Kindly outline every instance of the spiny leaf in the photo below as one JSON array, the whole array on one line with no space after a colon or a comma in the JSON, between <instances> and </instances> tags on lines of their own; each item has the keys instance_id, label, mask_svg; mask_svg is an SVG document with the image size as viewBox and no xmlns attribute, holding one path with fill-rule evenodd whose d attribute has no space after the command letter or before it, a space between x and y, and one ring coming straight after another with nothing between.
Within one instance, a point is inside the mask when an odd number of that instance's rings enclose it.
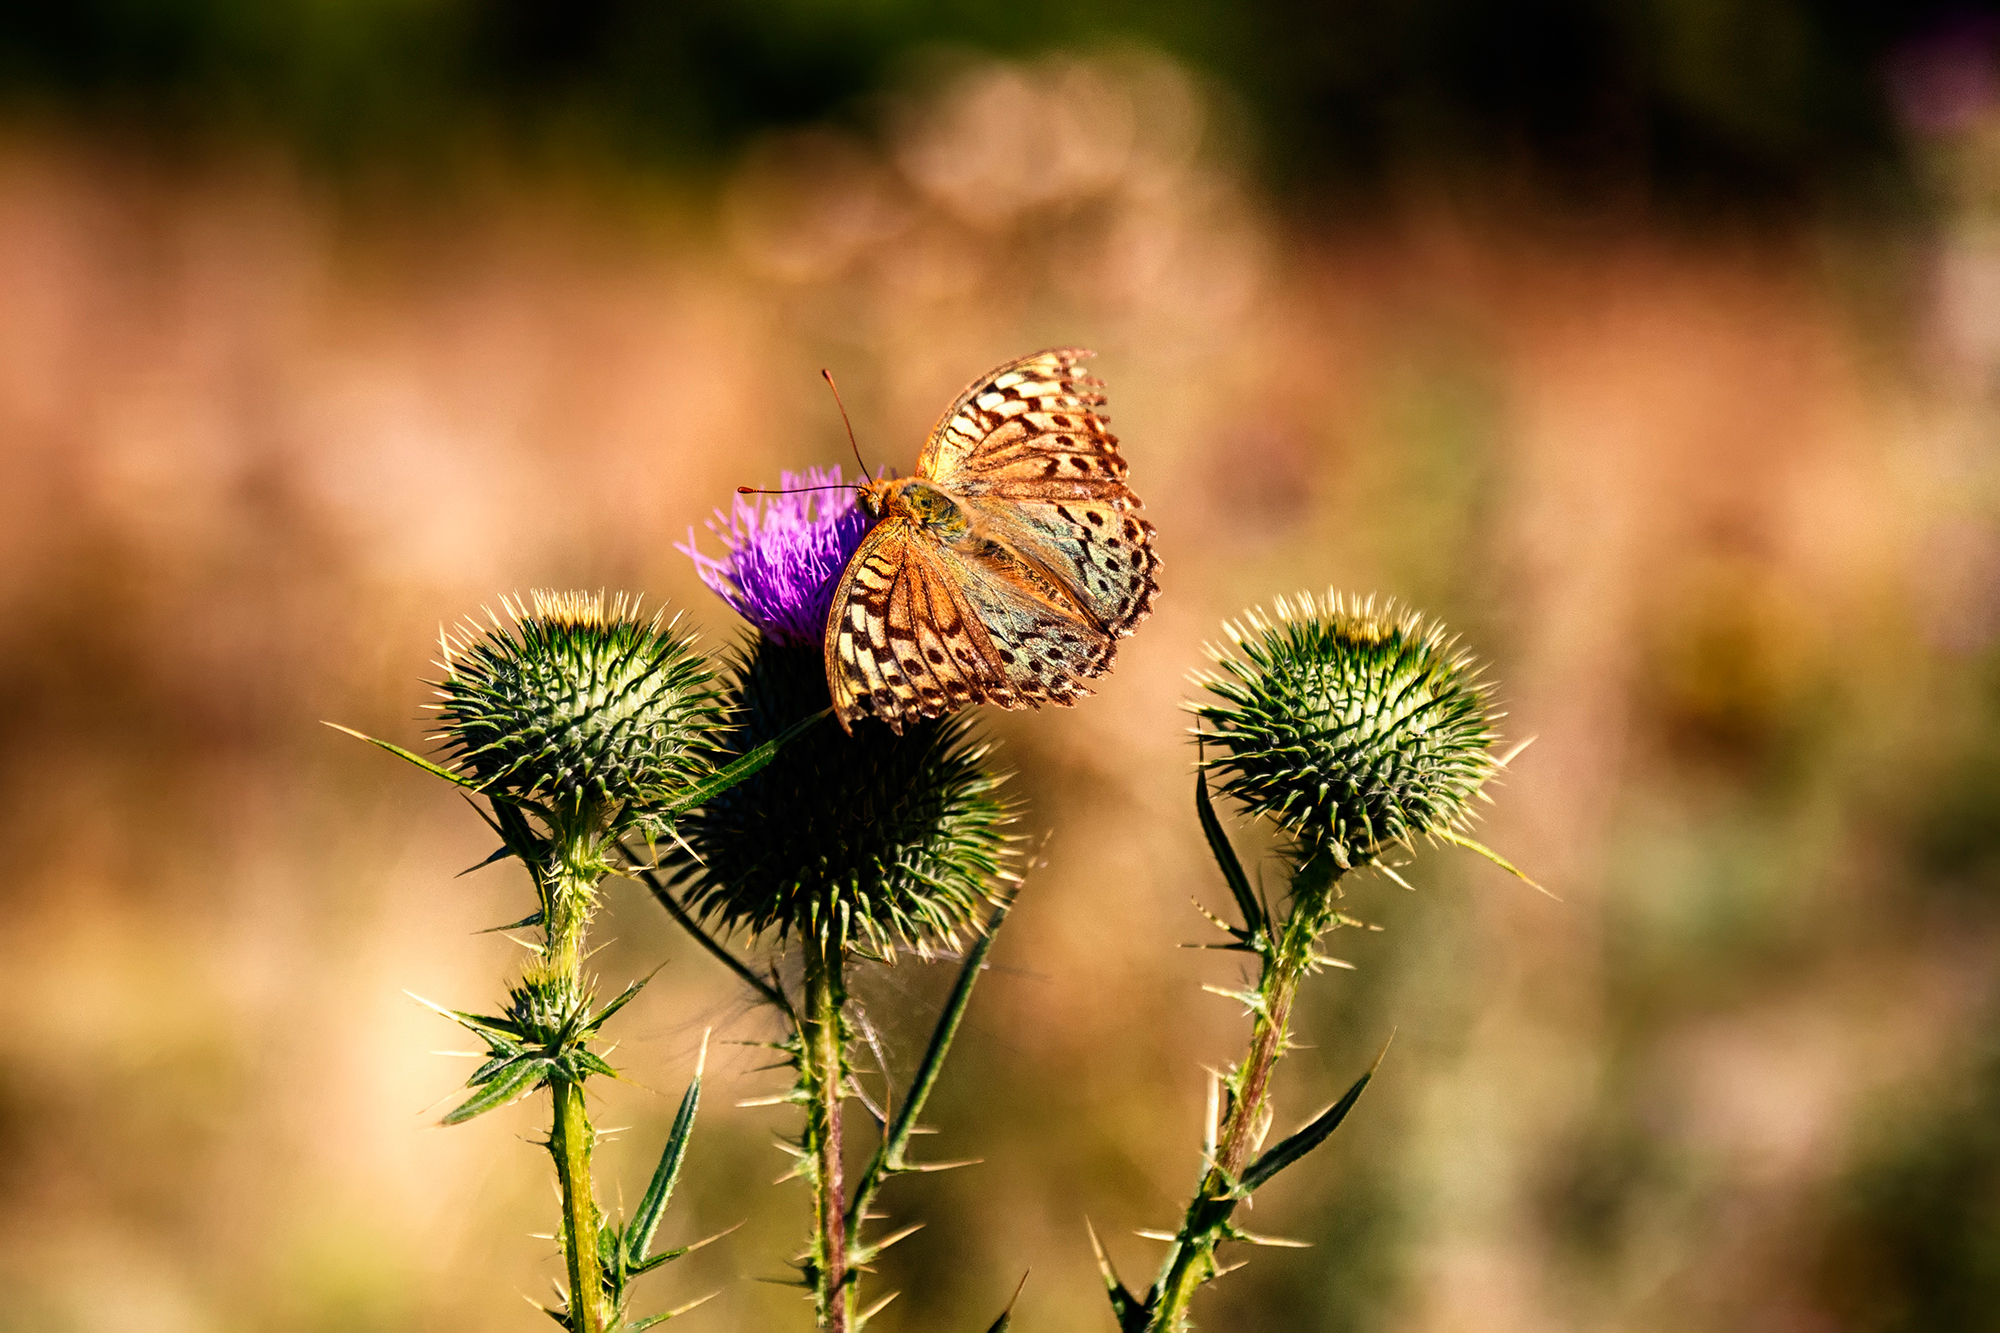
<instances>
[{"instance_id":1,"label":"spiny leaf","mask_svg":"<svg viewBox=\"0 0 2000 1333\"><path fill-rule=\"evenodd\" d=\"M698 1110L707 1044L706 1033L697 1069L684 1094L657 1167L646 1190L633 1214L626 1238L627 1261L635 1267L644 1261L678 1178Z\"/></svg>"},{"instance_id":2,"label":"spiny leaf","mask_svg":"<svg viewBox=\"0 0 2000 1333\"><path fill-rule=\"evenodd\" d=\"M589 1075L594 1074L612 1078L618 1078L616 1069L594 1052L577 1046L568 1051L559 1059L573 1070L572 1081L581 1082Z\"/></svg>"},{"instance_id":3,"label":"spiny leaf","mask_svg":"<svg viewBox=\"0 0 2000 1333\"><path fill-rule=\"evenodd\" d=\"M655 968L655 972L632 982L616 997L581 1027L580 1035L586 1037L595 1034L606 1021L629 1003L658 972Z\"/></svg>"},{"instance_id":4,"label":"spiny leaf","mask_svg":"<svg viewBox=\"0 0 2000 1333\"><path fill-rule=\"evenodd\" d=\"M742 782L769 764L782 746L820 720L831 715L833 710L828 707L793 724L776 737L754 748L697 784L665 800L661 807L666 814L679 813L701 805Z\"/></svg>"},{"instance_id":5,"label":"spiny leaf","mask_svg":"<svg viewBox=\"0 0 2000 1333\"><path fill-rule=\"evenodd\" d=\"M1247 936L1256 937L1263 933L1265 925L1262 909L1241 864L1214 810L1207 784L1205 770L1198 767L1196 773L1196 807L1201 826L1215 860L1236 901L1245 923L1244 931Z\"/></svg>"},{"instance_id":6,"label":"spiny leaf","mask_svg":"<svg viewBox=\"0 0 2000 1333\"><path fill-rule=\"evenodd\" d=\"M480 1066L466 1082L466 1087L477 1087L489 1082L514 1060L525 1054L521 1048L509 1045L506 1049L496 1049L493 1057Z\"/></svg>"},{"instance_id":7,"label":"spiny leaf","mask_svg":"<svg viewBox=\"0 0 2000 1333\"><path fill-rule=\"evenodd\" d=\"M524 1041L527 1037L520 1024L510 1019L483 1016L448 1009L411 992L405 991L412 998L436 1012L483 1036L500 1036L512 1041Z\"/></svg>"},{"instance_id":8,"label":"spiny leaf","mask_svg":"<svg viewBox=\"0 0 2000 1333\"><path fill-rule=\"evenodd\" d=\"M938 1018L929 1043L901 1104L874 1155L858 1180L846 1218L849 1235L858 1234L863 1218L883 1180L890 1175L928 1169L941 1170L968 1163L945 1163L929 1168L907 1163L903 1158L910 1137L917 1132L917 1121L941 1073L943 1064L969 1003L974 987L1000 931L1019 894L1018 888L993 908L984 931L969 947L952 992Z\"/></svg>"},{"instance_id":9,"label":"spiny leaf","mask_svg":"<svg viewBox=\"0 0 2000 1333\"><path fill-rule=\"evenodd\" d=\"M1236 1198L1246 1197L1286 1167L1302 1158L1327 1138L1346 1117L1375 1073L1388 1049L1386 1045L1370 1069L1359 1078L1341 1098L1302 1128L1259 1157L1245 1172L1233 1191Z\"/></svg>"},{"instance_id":10,"label":"spiny leaf","mask_svg":"<svg viewBox=\"0 0 2000 1333\"><path fill-rule=\"evenodd\" d=\"M432 774L469 790L489 795L478 780L442 767L418 754L387 741L372 737L348 727L329 721L322 724L343 733L355 737L384 750Z\"/></svg>"},{"instance_id":11,"label":"spiny leaf","mask_svg":"<svg viewBox=\"0 0 2000 1333\"><path fill-rule=\"evenodd\" d=\"M874 1243L863 1246L851 1246L848 1251L850 1267L860 1267L871 1263L887 1249L923 1229L924 1223L912 1223Z\"/></svg>"},{"instance_id":12,"label":"spiny leaf","mask_svg":"<svg viewBox=\"0 0 2000 1333\"><path fill-rule=\"evenodd\" d=\"M739 1222L718 1232L686 1245L654 1255L631 1267L630 1272L635 1276L649 1272L665 1263L670 1262L707 1246L739 1229L745 1223Z\"/></svg>"},{"instance_id":13,"label":"spiny leaf","mask_svg":"<svg viewBox=\"0 0 2000 1333\"><path fill-rule=\"evenodd\" d=\"M475 933L497 933L541 926L543 922L543 914L539 907L536 911L516 922L484 929ZM489 862L501 855L512 854L504 848L493 858L488 858Z\"/></svg>"},{"instance_id":14,"label":"spiny leaf","mask_svg":"<svg viewBox=\"0 0 2000 1333\"><path fill-rule=\"evenodd\" d=\"M504 859L515 855L514 849L503 844L479 862L459 872L454 878L463 877ZM523 925L538 924L540 920L540 911L514 926L495 927L484 933L490 933L494 931L519 928Z\"/></svg>"},{"instance_id":15,"label":"spiny leaf","mask_svg":"<svg viewBox=\"0 0 2000 1333\"><path fill-rule=\"evenodd\" d=\"M901 1291L889 1293L855 1316L854 1326L856 1333L865 1328L872 1319L900 1296Z\"/></svg>"},{"instance_id":16,"label":"spiny leaf","mask_svg":"<svg viewBox=\"0 0 2000 1333\"><path fill-rule=\"evenodd\" d=\"M440 1123L444 1125L460 1124L536 1090L550 1068L548 1060L524 1056L504 1072L490 1081L475 1095L444 1117Z\"/></svg>"}]
</instances>

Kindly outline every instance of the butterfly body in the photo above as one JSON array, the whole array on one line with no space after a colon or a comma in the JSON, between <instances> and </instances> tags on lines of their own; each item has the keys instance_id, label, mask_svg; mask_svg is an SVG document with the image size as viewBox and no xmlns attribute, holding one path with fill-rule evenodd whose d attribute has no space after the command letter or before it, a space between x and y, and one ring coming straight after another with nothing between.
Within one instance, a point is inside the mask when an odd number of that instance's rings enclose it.
<instances>
[{"instance_id":1,"label":"butterfly body","mask_svg":"<svg viewBox=\"0 0 2000 1333\"><path fill-rule=\"evenodd\" d=\"M1082 349L1058 349L1009 362L972 383L932 430L913 477L872 479L860 487L860 505L877 521L844 569L826 622L825 659L830 690L842 725L873 715L899 732L905 724L981 701L1010 709L1072 703L1090 692L1080 683L1109 669L1116 643L1149 613L1157 589L1151 525L1137 515L1143 505L1124 483L1126 467L1099 411L1101 382L1076 370Z\"/></svg>"}]
</instances>

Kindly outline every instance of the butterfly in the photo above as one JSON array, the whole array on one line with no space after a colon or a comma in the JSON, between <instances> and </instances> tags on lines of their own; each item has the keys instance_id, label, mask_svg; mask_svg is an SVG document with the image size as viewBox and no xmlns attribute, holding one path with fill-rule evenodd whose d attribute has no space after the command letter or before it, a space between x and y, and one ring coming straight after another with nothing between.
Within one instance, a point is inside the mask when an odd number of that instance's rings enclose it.
<instances>
[{"instance_id":1,"label":"butterfly","mask_svg":"<svg viewBox=\"0 0 2000 1333\"><path fill-rule=\"evenodd\" d=\"M932 428L911 478L871 478L859 488L859 503L875 522L843 569L827 618L823 655L834 708L844 730L870 715L900 733L905 725L980 702L1010 709L1073 704L1091 692L1081 683L1109 670L1117 642L1150 613L1157 591L1153 525L1137 515L1144 505L1125 483L1127 469L1101 412L1103 382L1077 369L1087 350L1063 347L1002 364L970 384Z\"/></svg>"}]
</instances>

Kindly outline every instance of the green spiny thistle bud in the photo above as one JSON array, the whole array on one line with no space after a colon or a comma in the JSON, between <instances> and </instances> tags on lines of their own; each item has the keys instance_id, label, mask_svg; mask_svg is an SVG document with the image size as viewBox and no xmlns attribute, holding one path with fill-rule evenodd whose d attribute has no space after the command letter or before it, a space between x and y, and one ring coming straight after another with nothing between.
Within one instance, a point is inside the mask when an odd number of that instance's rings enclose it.
<instances>
[{"instance_id":1,"label":"green spiny thistle bud","mask_svg":"<svg viewBox=\"0 0 2000 1333\"><path fill-rule=\"evenodd\" d=\"M456 765L479 780L484 790L533 809L557 826L599 825L614 832L644 820L648 805L706 773L723 712L706 660L692 649L692 638L658 615L642 616L637 602L619 594L607 606L602 594L536 592L527 606L503 600L512 627L488 612L488 627L471 622L445 638L439 733Z\"/></svg>"},{"instance_id":2,"label":"green spiny thistle bud","mask_svg":"<svg viewBox=\"0 0 2000 1333\"><path fill-rule=\"evenodd\" d=\"M677 828L687 846L668 849L665 863L694 911L728 929L810 935L832 948L855 948L890 958L899 946L926 952L934 943L956 948L962 930L973 930L1002 875L1011 811L994 793L1001 780L982 767L988 747L973 740L962 717L926 722L898 736L880 725L859 727L851 737L825 723L792 740L767 767L683 818ZM823 658L818 645L799 647L761 635L733 663L735 730L727 749L742 754L830 705Z\"/></svg>"},{"instance_id":3,"label":"green spiny thistle bud","mask_svg":"<svg viewBox=\"0 0 2000 1333\"><path fill-rule=\"evenodd\" d=\"M1470 659L1440 629L1413 613L1329 594L1322 602L1309 594L1276 601L1274 616L1252 609L1241 624L1224 625L1234 646L1209 648L1219 671L1196 676L1214 698L1189 706L1215 729L1207 738L1222 751L1205 760L1222 777L1222 788L1251 813L1268 815L1298 838L1307 851L1325 850L1343 867L1371 861L1384 846L1463 828L1473 796L1498 767L1488 749L1496 739L1487 688Z\"/></svg>"}]
</instances>

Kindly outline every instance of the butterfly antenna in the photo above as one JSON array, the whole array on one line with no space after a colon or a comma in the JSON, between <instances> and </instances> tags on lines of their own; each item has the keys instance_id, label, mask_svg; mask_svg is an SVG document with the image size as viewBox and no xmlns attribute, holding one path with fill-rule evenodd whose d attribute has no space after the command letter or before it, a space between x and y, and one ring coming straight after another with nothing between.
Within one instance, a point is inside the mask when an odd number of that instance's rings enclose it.
<instances>
[{"instance_id":1,"label":"butterfly antenna","mask_svg":"<svg viewBox=\"0 0 2000 1333\"><path fill-rule=\"evenodd\" d=\"M832 392L846 428L858 465L862 470L864 478L872 482L872 472L862 459L851 423L840 396L837 386L830 372L823 368L821 373Z\"/></svg>"}]
</instances>

